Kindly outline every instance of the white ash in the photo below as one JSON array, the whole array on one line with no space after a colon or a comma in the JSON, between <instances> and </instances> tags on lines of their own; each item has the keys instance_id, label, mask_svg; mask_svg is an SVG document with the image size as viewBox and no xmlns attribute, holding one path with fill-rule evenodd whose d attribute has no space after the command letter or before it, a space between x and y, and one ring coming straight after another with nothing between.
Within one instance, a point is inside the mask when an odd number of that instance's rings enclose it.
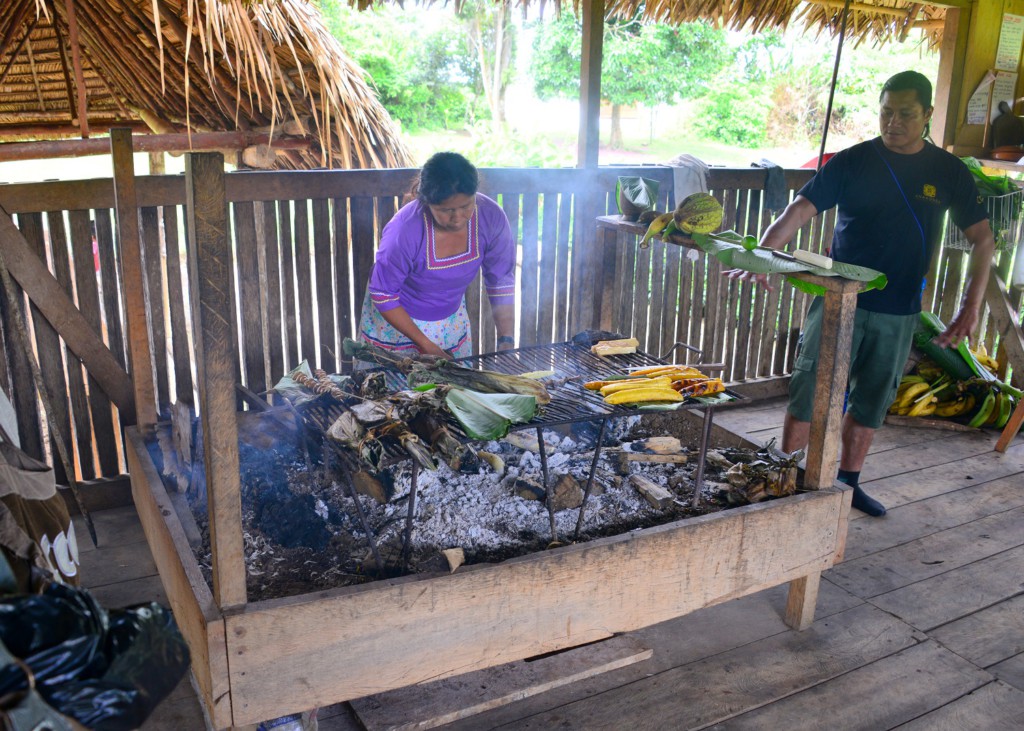
<instances>
[{"instance_id":1,"label":"white ash","mask_svg":"<svg viewBox=\"0 0 1024 731\"><path fill-rule=\"evenodd\" d=\"M460 547L469 552L486 552L551 540L550 518L545 502L518 497L512 487L517 477L529 478L543 484L540 456L529 451L521 451L502 443L492 442L483 446L484 450L501 455L506 461L506 473L500 476L484 464L478 474L464 474L453 471L443 464L435 471L419 470L411 544L416 553ZM581 535L597 532L604 526L630 521L641 524L660 515L625 479L616 487L602 478L586 501ZM380 543L401 542L406 520L411 483L411 467L407 464L393 468L395 492L388 504L381 506L368 497L360 496L360 503L378 532L377 538ZM584 489L590 472L593 454L591 450L582 450L574 440L568 437L552 442L557 451L547 456L550 487L560 474L572 474ZM556 540L563 543L573 541L580 509L566 509L555 514ZM675 465L636 463L629 468L667 486L669 477L675 470L693 468ZM602 454L599 466L607 477L614 467Z\"/></svg>"}]
</instances>

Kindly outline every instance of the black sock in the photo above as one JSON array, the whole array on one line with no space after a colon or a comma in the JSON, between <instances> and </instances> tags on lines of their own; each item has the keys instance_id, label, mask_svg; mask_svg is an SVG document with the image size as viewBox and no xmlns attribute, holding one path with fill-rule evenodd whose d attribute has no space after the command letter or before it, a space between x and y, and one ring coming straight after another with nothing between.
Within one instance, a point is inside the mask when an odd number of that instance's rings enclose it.
<instances>
[{"instance_id":1,"label":"black sock","mask_svg":"<svg viewBox=\"0 0 1024 731\"><path fill-rule=\"evenodd\" d=\"M838 471L838 480L839 480L852 487L857 487L859 484L860 471L849 471L840 468Z\"/></svg>"}]
</instances>

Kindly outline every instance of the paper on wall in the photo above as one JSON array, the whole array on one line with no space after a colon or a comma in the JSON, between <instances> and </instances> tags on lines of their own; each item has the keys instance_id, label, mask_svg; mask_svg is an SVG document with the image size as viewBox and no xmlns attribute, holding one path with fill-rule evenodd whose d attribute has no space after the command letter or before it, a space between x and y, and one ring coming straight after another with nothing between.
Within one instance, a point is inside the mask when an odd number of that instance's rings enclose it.
<instances>
[{"instance_id":1,"label":"paper on wall","mask_svg":"<svg viewBox=\"0 0 1024 731\"><path fill-rule=\"evenodd\" d=\"M999 103L1006 100L1012 112L1014 106L1015 92L1018 74L1014 72L996 71L995 78L992 87L992 102L990 116L990 121L994 121L1001 113L999 109Z\"/></svg>"},{"instance_id":2,"label":"paper on wall","mask_svg":"<svg viewBox=\"0 0 1024 731\"><path fill-rule=\"evenodd\" d=\"M996 56L995 67L997 69L1016 72L1020 61L1022 39L1024 39L1024 16L1006 13L1003 16Z\"/></svg>"},{"instance_id":3,"label":"paper on wall","mask_svg":"<svg viewBox=\"0 0 1024 731\"><path fill-rule=\"evenodd\" d=\"M986 116L989 112L989 101L993 83L996 77L994 71L987 71L985 75L971 96L968 103L965 124L985 124Z\"/></svg>"}]
</instances>

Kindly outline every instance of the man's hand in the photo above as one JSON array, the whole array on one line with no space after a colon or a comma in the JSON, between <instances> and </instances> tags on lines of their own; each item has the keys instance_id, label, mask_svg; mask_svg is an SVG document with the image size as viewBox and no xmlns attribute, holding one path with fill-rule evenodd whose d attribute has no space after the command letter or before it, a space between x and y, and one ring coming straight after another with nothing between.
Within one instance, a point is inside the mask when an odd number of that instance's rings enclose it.
<instances>
[{"instance_id":1,"label":"man's hand","mask_svg":"<svg viewBox=\"0 0 1024 731\"><path fill-rule=\"evenodd\" d=\"M933 342L940 347L956 347L961 340L968 338L978 325L979 319L978 309L966 305L957 314L947 327L944 332L933 338Z\"/></svg>"},{"instance_id":2,"label":"man's hand","mask_svg":"<svg viewBox=\"0 0 1024 731\"><path fill-rule=\"evenodd\" d=\"M760 285L769 291L773 291L768 274L760 274L741 269L731 269L723 272L723 275L728 278L743 281L749 281L756 285Z\"/></svg>"}]
</instances>

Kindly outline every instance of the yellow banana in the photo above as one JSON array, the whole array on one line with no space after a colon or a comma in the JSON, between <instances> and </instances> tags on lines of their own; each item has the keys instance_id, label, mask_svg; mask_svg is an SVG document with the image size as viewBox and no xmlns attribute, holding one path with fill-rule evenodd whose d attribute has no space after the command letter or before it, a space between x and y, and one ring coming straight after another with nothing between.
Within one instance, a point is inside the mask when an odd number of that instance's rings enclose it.
<instances>
[{"instance_id":1,"label":"yellow banana","mask_svg":"<svg viewBox=\"0 0 1024 731\"><path fill-rule=\"evenodd\" d=\"M647 248L649 244L650 239L661 234L670 222L674 222L674 212L666 212L654 219L649 225L647 230L640 242L640 248Z\"/></svg>"},{"instance_id":2,"label":"yellow banana","mask_svg":"<svg viewBox=\"0 0 1024 731\"><path fill-rule=\"evenodd\" d=\"M643 389L658 387L667 388L671 387L671 379L667 377L658 377L654 378L632 379L614 382L600 388L599 390L602 395L606 396L626 390Z\"/></svg>"},{"instance_id":3,"label":"yellow banana","mask_svg":"<svg viewBox=\"0 0 1024 731\"><path fill-rule=\"evenodd\" d=\"M921 417L934 414L937 400L934 396L932 397L923 399L913 405L908 412L907 415L913 417Z\"/></svg>"},{"instance_id":4,"label":"yellow banana","mask_svg":"<svg viewBox=\"0 0 1024 731\"><path fill-rule=\"evenodd\" d=\"M612 405L660 402L679 402L684 400L684 396L668 387L654 387L651 388L627 389L610 394L605 397L605 402Z\"/></svg>"},{"instance_id":5,"label":"yellow banana","mask_svg":"<svg viewBox=\"0 0 1024 731\"><path fill-rule=\"evenodd\" d=\"M917 397L928 391L930 386L926 381L921 383L915 383L909 386L899 397L896 402L898 408L909 407Z\"/></svg>"}]
</instances>

